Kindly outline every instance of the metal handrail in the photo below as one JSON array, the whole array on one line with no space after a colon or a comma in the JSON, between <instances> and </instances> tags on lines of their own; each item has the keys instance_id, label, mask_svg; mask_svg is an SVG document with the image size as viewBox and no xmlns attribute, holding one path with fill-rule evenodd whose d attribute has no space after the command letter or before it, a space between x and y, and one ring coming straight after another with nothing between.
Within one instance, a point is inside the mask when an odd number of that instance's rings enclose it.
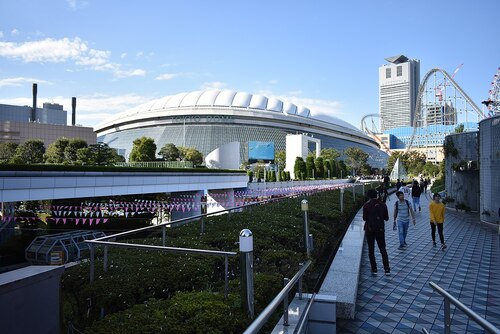
<instances>
[{"instance_id":1,"label":"metal handrail","mask_svg":"<svg viewBox=\"0 0 500 334\"><path fill-rule=\"evenodd\" d=\"M445 307L445 325L444 329L446 334L451 333L451 320L450 303L451 303L467 315L471 319L487 331L491 333L500 334L500 330L491 323L479 315L461 302L435 283L430 281L429 285L433 288L433 290L438 293L444 297Z\"/></svg>"},{"instance_id":2,"label":"metal handrail","mask_svg":"<svg viewBox=\"0 0 500 334\"><path fill-rule=\"evenodd\" d=\"M244 334L253 334L258 332L264 325L269 318L278 307L283 300L287 297L289 293L299 279L301 279L304 273L308 268L312 262L308 260L289 282L285 286L268 305L250 325L244 332Z\"/></svg>"},{"instance_id":3,"label":"metal handrail","mask_svg":"<svg viewBox=\"0 0 500 334\"><path fill-rule=\"evenodd\" d=\"M313 304L317 293L313 293L306 306L302 313L297 325L297 326L294 331L294 334L301 333L302 333L304 327L307 323L308 315Z\"/></svg>"}]
</instances>

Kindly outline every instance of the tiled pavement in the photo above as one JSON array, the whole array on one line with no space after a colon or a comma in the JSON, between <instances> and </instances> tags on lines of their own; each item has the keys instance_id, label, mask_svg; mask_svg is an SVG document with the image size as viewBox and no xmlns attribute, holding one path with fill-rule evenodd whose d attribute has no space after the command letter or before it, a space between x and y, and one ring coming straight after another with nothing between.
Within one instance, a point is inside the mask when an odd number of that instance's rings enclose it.
<instances>
[{"instance_id":1,"label":"tiled pavement","mask_svg":"<svg viewBox=\"0 0 500 334\"><path fill-rule=\"evenodd\" d=\"M337 333L422 333L422 327L433 333L444 333L444 299L429 286L429 282L434 282L500 329L500 269L499 230L479 223L478 215L465 213L447 209L444 228L444 235L448 248L442 252L439 246L439 239L436 231L437 247L433 247L430 232L428 206L430 198L421 197L422 211L417 213L417 225L410 224L407 240L408 248L399 251L398 231L392 231L392 215L396 196L392 194L388 203L390 219L387 223L386 239L392 275L388 277L380 273L382 262L377 246L375 246L379 275L372 276L365 243L363 251L356 306L356 316L354 320L337 320ZM459 310L451 306L452 320L451 333L485 333L480 327L470 320Z\"/></svg>"}]
</instances>

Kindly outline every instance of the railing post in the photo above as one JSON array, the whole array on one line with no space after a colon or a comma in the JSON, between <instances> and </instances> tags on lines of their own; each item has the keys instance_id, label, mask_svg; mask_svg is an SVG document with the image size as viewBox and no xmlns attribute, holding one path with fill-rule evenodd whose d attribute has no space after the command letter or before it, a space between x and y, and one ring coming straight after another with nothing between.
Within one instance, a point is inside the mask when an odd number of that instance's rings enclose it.
<instances>
[{"instance_id":1,"label":"railing post","mask_svg":"<svg viewBox=\"0 0 500 334\"><path fill-rule=\"evenodd\" d=\"M302 274L299 279L298 286L299 298L301 301L303 297L302 292L303 285L303 281L302 276L303 278ZM299 263L299 268L302 269L304 265L304 263Z\"/></svg>"},{"instance_id":2,"label":"railing post","mask_svg":"<svg viewBox=\"0 0 500 334\"><path fill-rule=\"evenodd\" d=\"M283 324L284 326L288 326L289 325L288 312L289 303L288 296L288 292L287 292L284 297L283 304L283 316L284 320ZM290 281L288 278L284 278L284 286L286 286L289 282Z\"/></svg>"},{"instance_id":3,"label":"railing post","mask_svg":"<svg viewBox=\"0 0 500 334\"><path fill-rule=\"evenodd\" d=\"M204 217L201 217L201 221L200 234L204 234L205 232L204 221Z\"/></svg>"},{"instance_id":4,"label":"railing post","mask_svg":"<svg viewBox=\"0 0 500 334\"><path fill-rule=\"evenodd\" d=\"M451 334L451 318L450 301L445 296L444 301L444 318L445 324L445 334Z\"/></svg>"},{"instance_id":5,"label":"railing post","mask_svg":"<svg viewBox=\"0 0 500 334\"><path fill-rule=\"evenodd\" d=\"M345 211L344 210L344 199L343 201L344 195L344 190L345 192L344 188L341 188L340 191L340 204L341 212Z\"/></svg>"},{"instance_id":6,"label":"railing post","mask_svg":"<svg viewBox=\"0 0 500 334\"><path fill-rule=\"evenodd\" d=\"M308 201L305 199L301 201L301 208L304 213L304 244L306 253L309 258L310 254L309 239L308 218Z\"/></svg>"},{"instance_id":7,"label":"railing post","mask_svg":"<svg viewBox=\"0 0 500 334\"><path fill-rule=\"evenodd\" d=\"M226 255L224 256L225 260L225 276L224 291L224 295L226 299L228 295L228 279L229 281L228 272L228 255Z\"/></svg>"},{"instance_id":8,"label":"railing post","mask_svg":"<svg viewBox=\"0 0 500 334\"><path fill-rule=\"evenodd\" d=\"M94 279L94 246L92 243L90 246L90 283L93 283Z\"/></svg>"},{"instance_id":9,"label":"railing post","mask_svg":"<svg viewBox=\"0 0 500 334\"><path fill-rule=\"evenodd\" d=\"M240 255L241 271L241 298L245 312L246 310L249 316L252 320L254 317L254 297L253 274L253 236L252 232L248 229L244 229L240 231L239 238Z\"/></svg>"},{"instance_id":10,"label":"railing post","mask_svg":"<svg viewBox=\"0 0 500 334\"><path fill-rule=\"evenodd\" d=\"M357 186L353 185L352 188L353 198L354 203L355 201L355 187Z\"/></svg>"},{"instance_id":11,"label":"railing post","mask_svg":"<svg viewBox=\"0 0 500 334\"><path fill-rule=\"evenodd\" d=\"M104 255L103 266L104 272L107 272L108 253L108 246L106 246L108 245L104 246Z\"/></svg>"},{"instance_id":12,"label":"railing post","mask_svg":"<svg viewBox=\"0 0 500 334\"><path fill-rule=\"evenodd\" d=\"M166 225L162 226L162 246L165 247L166 245L166 226L164 226Z\"/></svg>"}]
</instances>

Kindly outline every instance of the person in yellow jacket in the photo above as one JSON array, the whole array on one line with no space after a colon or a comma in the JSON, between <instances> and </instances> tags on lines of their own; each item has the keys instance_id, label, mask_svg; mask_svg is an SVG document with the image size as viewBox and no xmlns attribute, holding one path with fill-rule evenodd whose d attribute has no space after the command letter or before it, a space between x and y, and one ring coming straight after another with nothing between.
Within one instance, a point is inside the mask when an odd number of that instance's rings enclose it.
<instances>
[{"instance_id":1,"label":"person in yellow jacket","mask_svg":"<svg viewBox=\"0 0 500 334\"><path fill-rule=\"evenodd\" d=\"M443 228L444 221L445 215L445 205L441 201L441 197L437 192L433 196L433 201L429 204L430 217L431 233L433 242L433 246L436 246L435 236L436 226L437 226L439 236L441 243L441 248L443 250L447 247L444 241Z\"/></svg>"}]
</instances>

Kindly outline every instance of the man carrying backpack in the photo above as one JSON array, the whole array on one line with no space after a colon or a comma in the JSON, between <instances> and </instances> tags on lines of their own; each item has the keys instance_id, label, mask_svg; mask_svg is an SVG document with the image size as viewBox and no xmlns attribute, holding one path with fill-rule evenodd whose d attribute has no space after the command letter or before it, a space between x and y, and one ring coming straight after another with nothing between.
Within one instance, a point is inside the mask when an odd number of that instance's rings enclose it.
<instances>
[{"instance_id":1,"label":"man carrying backpack","mask_svg":"<svg viewBox=\"0 0 500 334\"><path fill-rule=\"evenodd\" d=\"M377 191L374 189L369 189L367 193L370 200L363 205L363 219L365 222L364 227L368 248L369 257L371 266L371 270L373 274L377 273L377 266L374 251L374 245L376 240L381 255L386 276L390 276L390 269L388 255L386 250L385 235L385 221L389 220L388 212L386 204L381 201L377 198Z\"/></svg>"},{"instance_id":2,"label":"man carrying backpack","mask_svg":"<svg viewBox=\"0 0 500 334\"><path fill-rule=\"evenodd\" d=\"M410 205L409 201L405 198L403 192L397 190L396 195L398 199L395 204L394 211L394 230L397 222L398 229L400 245L398 249L402 249L407 246L406 240L407 232L408 232L410 216L412 217L413 224L416 224L415 214L413 210Z\"/></svg>"}]
</instances>

